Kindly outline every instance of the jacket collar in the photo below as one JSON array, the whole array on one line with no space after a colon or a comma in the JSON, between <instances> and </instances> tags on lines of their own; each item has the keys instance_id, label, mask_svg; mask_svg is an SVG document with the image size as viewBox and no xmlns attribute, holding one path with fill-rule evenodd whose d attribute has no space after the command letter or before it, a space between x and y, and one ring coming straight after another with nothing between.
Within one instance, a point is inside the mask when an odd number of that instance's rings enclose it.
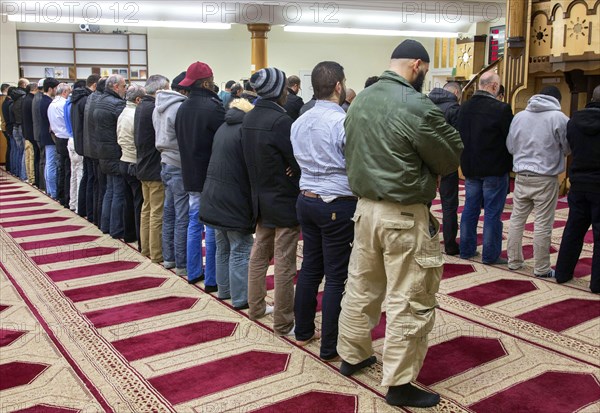
<instances>
[{"instance_id":1,"label":"jacket collar","mask_svg":"<svg viewBox=\"0 0 600 413\"><path fill-rule=\"evenodd\" d=\"M591 102L586 105L586 108L595 108L600 109L600 102Z\"/></svg>"},{"instance_id":2,"label":"jacket collar","mask_svg":"<svg viewBox=\"0 0 600 413\"><path fill-rule=\"evenodd\" d=\"M111 89L105 89L104 93L107 94L109 94L119 99L123 100L124 99L113 90Z\"/></svg>"},{"instance_id":3,"label":"jacket collar","mask_svg":"<svg viewBox=\"0 0 600 413\"><path fill-rule=\"evenodd\" d=\"M272 109L282 113L287 113L285 109L277 103L273 101L269 100L261 99L256 102L255 107L262 107Z\"/></svg>"},{"instance_id":4,"label":"jacket collar","mask_svg":"<svg viewBox=\"0 0 600 413\"><path fill-rule=\"evenodd\" d=\"M489 92L488 92L484 90L480 89L480 90L475 91L474 95L488 97L490 98L497 99L494 95Z\"/></svg>"},{"instance_id":5,"label":"jacket collar","mask_svg":"<svg viewBox=\"0 0 600 413\"><path fill-rule=\"evenodd\" d=\"M212 91L205 88L193 88L191 91L190 97L193 96L200 96L212 98L218 98L218 95Z\"/></svg>"},{"instance_id":6,"label":"jacket collar","mask_svg":"<svg viewBox=\"0 0 600 413\"><path fill-rule=\"evenodd\" d=\"M414 87L403 77L395 72L390 70L386 70L380 77L380 79L384 79L391 80L395 82L400 83L407 87L414 89Z\"/></svg>"}]
</instances>

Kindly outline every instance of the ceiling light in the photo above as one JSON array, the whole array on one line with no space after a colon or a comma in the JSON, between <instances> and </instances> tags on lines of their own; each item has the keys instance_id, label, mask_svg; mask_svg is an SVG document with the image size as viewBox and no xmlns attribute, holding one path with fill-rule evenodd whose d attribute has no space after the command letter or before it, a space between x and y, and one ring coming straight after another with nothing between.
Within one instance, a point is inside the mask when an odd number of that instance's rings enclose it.
<instances>
[{"instance_id":1,"label":"ceiling light","mask_svg":"<svg viewBox=\"0 0 600 413\"><path fill-rule=\"evenodd\" d=\"M342 28L313 26L285 26L284 31L289 32L308 33L331 34L342 34L365 35L383 36L404 37L422 37L445 38L457 38L459 33L453 32L443 32L421 31L385 30L373 29Z\"/></svg>"},{"instance_id":2,"label":"ceiling light","mask_svg":"<svg viewBox=\"0 0 600 413\"><path fill-rule=\"evenodd\" d=\"M148 20L137 20L129 22L125 21L116 21L112 19L92 19L88 20L82 19L74 19L67 16L63 17L48 19L50 18L40 18L39 16L33 15L9 14L7 19L12 22L25 23L49 23L72 24L78 24L82 23L89 24L128 27L152 27L175 28L202 29L223 30L227 30L231 28L231 24L225 23L209 23L185 21L170 21Z\"/></svg>"}]
</instances>

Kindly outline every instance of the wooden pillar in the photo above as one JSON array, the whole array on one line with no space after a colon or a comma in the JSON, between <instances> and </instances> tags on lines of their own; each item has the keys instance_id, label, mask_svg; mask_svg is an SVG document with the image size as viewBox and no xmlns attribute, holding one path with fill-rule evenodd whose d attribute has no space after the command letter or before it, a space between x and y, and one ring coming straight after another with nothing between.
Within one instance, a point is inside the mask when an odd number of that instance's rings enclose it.
<instances>
[{"instance_id":1,"label":"wooden pillar","mask_svg":"<svg viewBox=\"0 0 600 413\"><path fill-rule=\"evenodd\" d=\"M267 67L268 63L267 46L268 41L267 34L272 27L268 24L248 24L247 27L251 34L251 74L263 68Z\"/></svg>"},{"instance_id":2,"label":"wooden pillar","mask_svg":"<svg viewBox=\"0 0 600 413\"><path fill-rule=\"evenodd\" d=\"M517 93L527 87L529 62L528 63L529 38L530 28L528 17L531 11L531 0L507 0L507 35L504 59L503 82L505 89L505 101L515 107Z\"/></svg>"}]
</instances>

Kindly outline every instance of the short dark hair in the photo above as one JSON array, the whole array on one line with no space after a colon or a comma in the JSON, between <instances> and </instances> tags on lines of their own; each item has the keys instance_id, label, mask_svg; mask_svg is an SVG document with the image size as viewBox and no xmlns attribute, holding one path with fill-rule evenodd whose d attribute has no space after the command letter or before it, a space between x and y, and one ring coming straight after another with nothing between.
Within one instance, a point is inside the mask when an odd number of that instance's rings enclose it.
<instances>
[{"instance_id":1,"label":"short dark hair","mask_svg":"<svg viewBox=\"0 0 600 413\"><path fill-rule=\"evenodd\" d=\"M7 90L10 86L8 83L2 83L0 87L0 91L3 92Z\"/></svg>"},{"instance_id":2,"label":"short dark hair","mask_svg":"<svg viewBox=\"0 0 600 413\"><path fill-rule=\"evenodd\" d=\"M371 76L373 77L369 77L365 82L364 88L367 88L372 85L378 82L379 81L379 77L377 76Z\"/></svg>"},{"instance_id":3,"label":"short dark hair","mask_svg":"<svg viewBox=\"0 0 600 413\"><path fill-rule=\"evenodd\" d=\"M546 86L541 90L539 94L555 97L559 102L561 102L562 96L560 90L555 86Z\"/></svg>"},{"instance_id":4,"label":"short dark hair","mask_svg":"<svg viewBox=\"0 0 600 413\"><path fill-rule=\"evenodd\" d=\"M12 100L12 96L11 96L17 88L16 86L9 86L7 90L7 94Z\"/></svg>"},{"instance_id":5,"label":"short dark hair","mask_svg":"<svg viewBox=\"0 0 600 413\"><path fill-rule=\"evenodd\" d=\"M91 74L91 75L87 77L86 81L85 86L90 87L94 85L95 84L97 84L100 79L100 75L98 74Z\"/></svg>"},{"instance_id":6,"label":"short dark hair","mask_svg":"<svg viewBox=\"0 0 600 413\"><path fill-rule=\"evenodd\" d=\"M102 77L104 78L99 79L97 83L96 91L100 92L98 93L103 93L105 90L107 78L106 77Z\"/></svg>"},{"instance_id":7,"label":"short dark hair","mask_svg":"<svg viewBox=\"0 0 600 413\"><path fill-rule=\"evenodd\" d=\"M25 87L26 94L27 93L28 95L31 91L32 85L34 84L30 83ZM37 90L37 85L35 85L35 86Z\"/></svg>"},{"instance_id":8,"label":"short dark hair","mask_svg":"<svg viewBox=\"0 0 600 413\"><path fill-rule=\"evenodd\" d=\"M43 87L43 91L47 93L50 88L56 88L60 83L57 79L50 77L45 79L44 78Z\"/></svg>"},{"instance_id":9,"label":"short dark hair","mask_svg":"<svg viewBox=\"0 0 600 413\"><path fill-rule=\"evenodd\" d=\"M229 80L231 81L226 82L225 87L227 89L231 89L232 86L235 85L236 82L233 80Z\"/></svg>"},{"instance_id":10,"label":"short dark hair","mask_svg":"<svg viewBox=\"0 0 600 413\"><path fill-rule=\"evenodd\" d=\"M196 80L192 86L194 88L199 89L203 87L203 83L213 80L213 77L207 77L209 78L205 78ZM214 92L214 89L213 90Z\"/></svg>"},{"instance_id":11,"label":"short dark hair","mask_svg":"<svg viewBox=\"0 0 600 413\"><path fill-rule=\"evenodd\" d=\"M298 76L294 75L287 77L287 86L291 88L291 87L296 86L300 86L301 84L301 80Z\"/></svg>"},{"instance_id":12,"label":"short dark hair","mask_svg":"<svg viewBox=\"0 0 600 413\"><path fill-rule=\"evenodd\" d=\"M339 81L341 83L345 80L344 69L339 63L331 61L325 61L317 64L313 70L311 76L311 81L316 99L328 99L334 92L336 85Z\"/></svg>"},{"instance_id":13,"label":"short dark hair","mask_svg":"<svg viewBox=\"0 0 600 413\"><path fill-rule=\"evenodd\" d=\"M87 83L86 82L85 80L79 80L75 82L73 86L73 90L81 88L85 88Z\"/></svg>"}]
</instances>

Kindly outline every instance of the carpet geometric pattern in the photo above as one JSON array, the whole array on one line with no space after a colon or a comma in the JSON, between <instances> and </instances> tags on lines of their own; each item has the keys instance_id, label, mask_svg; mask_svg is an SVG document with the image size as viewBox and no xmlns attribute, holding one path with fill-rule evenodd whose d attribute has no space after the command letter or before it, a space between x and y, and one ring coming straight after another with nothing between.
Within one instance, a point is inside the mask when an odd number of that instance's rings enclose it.
<instances>
[{"instance_id":1,"label":"carpet geometric pattern","mask_svg":"<svg viewBox=\"0 0 600 413\"><path fill-rule=\"evenodd\" d=\"M381 386L382 368L380 361L351 379L338 374L339 363L324 363L318 359L319 341L300 349L291 338L276 337L272 331L272 315L252 323L243 312L234 311L228 300L220 301L197 286L191 286L171 272L151 262L128 245L100 233L94 226L62 207L38 191L0 172L0 410L4 412L274 412L373 412L420 411L389 407L382 398L387 389ZM450 412L504 412L527 411L564 412L600 412L600 297L587 291L592 246L588 241L584 248L577 278L565 285L532 276L531 258L520 272L508 271L505 266L486 266L477 261L447 257L438 300L440 304L428 351L418 384L441 393L442 403L429 411ZM386 319L384 306L380 324L372 332L375 353L381 361ZM558 211L552 246L558 252L562 227L569 210L564 203ZM524 245L531 246L532 226L526 227ZM439 200L435 200L431 211L440 215ZM272 301L272 276L266 281ZM504 216L509 217L512 202L508 201Z\"/></svg>"}]
</instances>

